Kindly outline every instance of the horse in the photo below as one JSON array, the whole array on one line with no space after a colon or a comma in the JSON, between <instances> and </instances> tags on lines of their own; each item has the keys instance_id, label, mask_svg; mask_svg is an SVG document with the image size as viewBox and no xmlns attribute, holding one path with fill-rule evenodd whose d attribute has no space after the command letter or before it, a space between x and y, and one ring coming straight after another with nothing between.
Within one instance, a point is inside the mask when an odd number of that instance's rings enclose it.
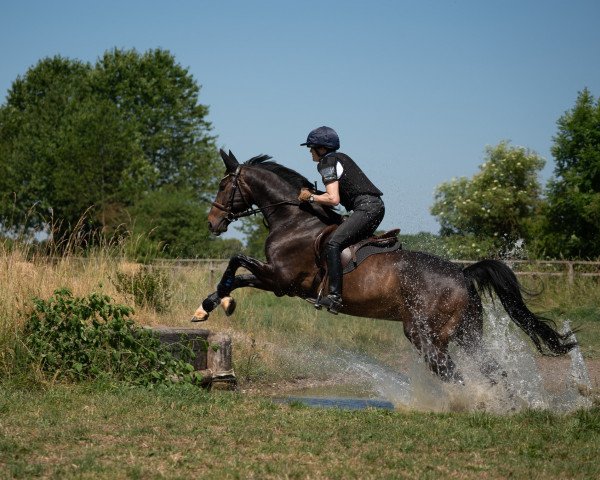
<instances>
[{"instance_id":1,"label":"horse","mask_svg":"<svg viewBox=\"0 0 600 480\"><path fill-rule=\"evenodd\" d=\"M499 366L486 352L482 343L483 327L483 307L481 295L495 293L512 320L529 336L538 350L545 355L563 355L576 345L568 340L572 332L559 333L551 320L539 316L530 311L523 300L523 289L512 270L502 261L487 259L463 268L443 258L424 252L397 249L389 252L369 256L356 269L344 275L342 314L403 322L404 334L422 356L431 371L445 381L463 383L463 378L449 354L448 345L452 341L478 361L479 369L494 383ZM237 307L230 294L238 288L251 287L271 292L278 296L294 296L314 302L318 295L323 275L315 258L315 240L324 229L342 222L344 218L331 208L314 203L299 202L297 196L301 188L315 188L307 179L295 171L271 160L268 155L260 155L240 164L231 151L219 153L226 167L225 176L220 182L217 195L208 214L208 228L215 236L225 232L231 222L245 216L261 212L269 231L265 244L266 263L240 253L232 256L215 291L207 296L192 317L192 321L206 321L212 310L221 305L230 316ZM235 274L243 266L250 274Z\"/></svg>"}]
</instances>

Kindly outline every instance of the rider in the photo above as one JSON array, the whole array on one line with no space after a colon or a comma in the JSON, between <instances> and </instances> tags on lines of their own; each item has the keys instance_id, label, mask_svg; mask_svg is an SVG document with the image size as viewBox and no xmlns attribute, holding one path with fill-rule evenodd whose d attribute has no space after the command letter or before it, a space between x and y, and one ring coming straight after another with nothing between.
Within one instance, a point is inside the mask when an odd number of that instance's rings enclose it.
<instances>
[{"instance_id":1,"label":"rider","mask_svg":"<svg viewBox=\"0 0 600 480\"><path fill-rule=\"evenodd\" d=\"M382 193L367 177L349 156L339 152L340 142L337 133L330 127L322 126L311 131L308 135L306 142L300 145L309 147L313 161L318 162L317 167L327 191L319 196L306 189L302 189L298 198L302 201L318 203L329 206L336 206L341 203L351 214L335 231L330 237L325 246L325 254L328 268L329 294L314 306L318 308L325 305L331 313L337 314L342 305L342 279L341 250L371 235L382 221L385 211L384 205L381 199Z\"/></svg>"}]
</instances>

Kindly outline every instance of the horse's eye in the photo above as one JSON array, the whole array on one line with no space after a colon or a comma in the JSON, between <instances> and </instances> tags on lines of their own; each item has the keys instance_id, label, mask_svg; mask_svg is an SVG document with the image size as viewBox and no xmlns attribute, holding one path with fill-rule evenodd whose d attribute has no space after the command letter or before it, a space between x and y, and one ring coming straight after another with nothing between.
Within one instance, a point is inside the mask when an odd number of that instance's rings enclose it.
<instances>
[{"instance_id":1,"label":"horse's eye","mask_svg":"<svg viewBox=\"0 0 600 480\"><path fill-rule=\"evenodd\" d=\"M220 192L224 190L225 188L225 186L223 185L219 185L219 190Z\"/></svg>"}]
</instances>

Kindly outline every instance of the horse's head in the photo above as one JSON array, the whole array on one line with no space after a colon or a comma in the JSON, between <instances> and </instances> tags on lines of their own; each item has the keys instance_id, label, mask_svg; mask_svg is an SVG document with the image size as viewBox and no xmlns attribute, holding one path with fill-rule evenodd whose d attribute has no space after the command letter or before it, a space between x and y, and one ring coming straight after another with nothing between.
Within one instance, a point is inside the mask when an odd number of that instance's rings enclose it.
<instances>
[{"instance_id":1,"label":"horse's head","mask_svg":"<svg viewBox=\"0 0 600 480\"><path fill-rule=\"evenodd\" d=\"M230 223L239 218L261 212L269 224L277 219L275 213L286 207L285 213L278 216L288 222L291 215L303 215L308 214L319 218L324 224L341 223L341 216L332 209L316 204L300 203L297 198L300 188L311 188L312 184L304 177L296 172L275 162L267 162L272 158L267 155L258 155L241 164L237 160L230 150L228 154L220 149L220 154L226 167L226 174L219 184L219 190L208 216L208 226L211 233L218 235L226 231ZM251 205L257 205L259 209L253 209Z\"/></svg>"},{"instance_id":2,"label":"horse's head","mask_svg":"<svg viewBox=\"0 0 600 480\"><path fill-rule=\"evenodd\" d=\"M240 178L241 166L230 150L228 155L221 148L220 153L226 167L226 176L220 181L218 192L212 207L208 215L208 228L214 235L219 235L227 230L229 224L237 218L237 214L249 209L250 205L245 198L241 188L239 180Z\"/></svg>"}]
</instances>

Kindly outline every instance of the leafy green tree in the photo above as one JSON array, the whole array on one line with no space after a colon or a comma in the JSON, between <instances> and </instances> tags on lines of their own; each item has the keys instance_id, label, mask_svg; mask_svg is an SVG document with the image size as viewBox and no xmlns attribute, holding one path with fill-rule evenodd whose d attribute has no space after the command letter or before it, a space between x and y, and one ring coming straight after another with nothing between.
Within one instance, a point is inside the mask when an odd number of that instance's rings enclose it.
<instances>
[{"instance_id":1,"label":"leafy green tree","mask_svg":"<svg viewBox=\"0 0 600 480\"><path fill-rule=\"evenodd\" d=\"M55 217L71 226L89 209L87 223L91 229L100 227L104 233L111 233L114 228L124 220L124 208L136 200L145 187L145 180L151 176L151 172L137 143L130 140L136 136L133 127L122 118L114 105L107 100L87 97L82 99L73 111L67 111L61 145L58 146L55 170L49 179L48 189L46 197Z\"/></svg>"},{"instance_id":2,"label":"leafy green tree","mask_svg":"<svg viewBox=\"0 0 600 480\"><path fill-rule=\"evenodd\" d=\"M152 180L152 187L158 188L168 184L180 187L192 187L200 194L215 187L213 171L220 171L220 161L217 156L214 139L210 134L211 125L206 119L208 107L198 103L200 88L187 69L176 63L175 59L168 51L157 49L140 54L136 51L115 49L105 53L95 66L92 82L93 88L101 98L109 99L117 108L126 121L134 124L142 151L156 175Z\"/></svg>"},{"instance_id":3,"label":"leafy green tree","mask_svg":"<svg viewBox=\"0 0 600 480\"><path fill-rule=\"evenodd\" d=\"M552 153L556 161L554 176L549 182L547 188L547 205L541 233L540 249L548 256L575 258L596 258L600 256L600 99L595 100L588 89L584 89L578 96L574 107L557 120L558 132L554 138Z\"/></svg>"},{"instance_id":4,"label":"leafy green tree","mask_svg":"<svg viewBox=\"0 0 600 480\"><path fill-rule=\"evenodd\" d=\"M242 244L238 239L224 240L212 237L206 225L207 208L199 207L195 193L191 189L186 190L169 185L160 189L149 192L130 210L130 215L134 219L133 229L134 243L136 243L136 257L146 259L156 256L171 258L226 258L242 250Z\"/></svg>"},{"instance_id":5,"label":"leafy green tree","mask_svg":"<svg viewBox=\"0 0 600 480\"><path fill-rule=\"evenodd\" d=\"M90 65L58 57L42 60L23 77L17 78L8 93L7 103L0 108L0 150L2 154L0 165L0 211L2 215L2 225L7 229L17 226L27 229L46 223L54 204L54 178L60 178L61 149L68 143L64 137L70 133L67 124L68 111L76 109L83 96L82 90L90 71Z\"/></svg>"},{"instance_id":6,"label":"leafy green tree","mask_svg":"<svg viewBox=\"0 0 600 480\"><path fill-rule=\"evenodd\" d=\"M408 250L426 252L445 257L450 256L444 240L449 237L441 237L438 235L428 232L420 232L415 234L400 234L398 238L402 244L402 248ZM457 258L455 255L451 258Z\"/></svg>"},{"instance_id":7,"label":"leafy green tree","mask_svg":"<svg viewBox=\"0 0 600 480\"><path fill-rule=\"evenodd\" d=\"M462 177L442 184L437 187L431 212L440 222L442 236L458 235L478 239L494 240L495 247L505 246L521 238L529 238L531 225L541 206L541 189L537 176L545 162L539 155L522 147L515 147L504 141L493 147L487 147L484 163L479 167L479 171L471 178Z\"/></svg>"},{"instance_id":8,"label":"leafy green tree","mask_svg":"<svg viewBox=\"0 0 600 480\"><path fill-rule=\"evenodd\" d=\"M207 107L198 103L199 87L187 70L178 65L170 53L159 49L140 54L134 50L114 50L106 53L94 66L59 56L43 59L13 83L5 104L0 107L0 225L6 231L44 230L53 222L58 236L69 235L85 213L86 220L78 227L88 231L100 230L109 233L127 218L127 210L149 192L169 186L192 193L197 206L201 208L206 193L214 188L217 156L213 137L209 135L210 125L206 120Z\"/></svg>"}]
</instances>

